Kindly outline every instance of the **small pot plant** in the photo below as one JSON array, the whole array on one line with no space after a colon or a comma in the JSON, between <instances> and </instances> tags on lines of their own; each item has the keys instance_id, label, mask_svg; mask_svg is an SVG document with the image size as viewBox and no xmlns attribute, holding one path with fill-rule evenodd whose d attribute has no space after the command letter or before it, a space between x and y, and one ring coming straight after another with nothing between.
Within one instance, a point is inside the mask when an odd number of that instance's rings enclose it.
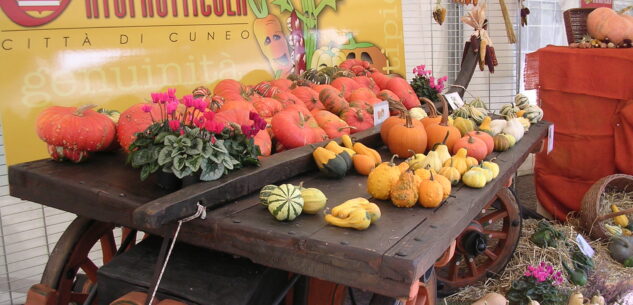
<instances>
[{"instance_id":1,"label":"small pot plant","mask_svg":"<svg viewBox=\"0 0 633 305\"><path fill-rule=\"evenodd\" d=\"M556 271L550 263L542 262L537 266L528 266L523 276L513 282L510 289L506 295L509 301L510 305L528 305L533 300L538 302L542 305L561 305L566 304L569 292L564 290L560 287L564 279L561 271Z\"/></svg>"},{"instance_id":2,"label":"small pot plant","mask_svg":"<svg viewBox=\"0 0 633 305\"><path fill-rule=\"evenodd\" d=\"M444 76L436 79L432 74L432 70L425 70L425 65L420 65L413 68L414 77L411 82L411 85L419 99L425 97L429 99L434 102L440 102L438 95L443 91L445 87L444 83L448 80L448 76Z\"/></svg>"},{"instance_id":3,"label":"small pot plant","mask_svg":"<svg viewBox=\"0 0 633 305\"><path fill-rule=\"evenodd\" d=\"M152 117L153 124L141 133L136 134L136 140L129 146L130 152L128 162L132 167L141 169L140 176L141 180L145 180L152 174L159 171L172 174L179 179L194 176L203 181L210 181L218 179L228 172L250 165L255 166L259 165L260 151L253 138L259 131L265 129L266 123L257 113L251 112L249 116L252 125L225 124L215 119L215 113L208 108L208 102L202 99L195 99L191 94L178 99L175 94L175 90L171 89L164 93L152 93L152 102L160 107L162 117L158 118ZM152 105L148 104L142 109L151 116Z\"/></svg>"}]
</instances>

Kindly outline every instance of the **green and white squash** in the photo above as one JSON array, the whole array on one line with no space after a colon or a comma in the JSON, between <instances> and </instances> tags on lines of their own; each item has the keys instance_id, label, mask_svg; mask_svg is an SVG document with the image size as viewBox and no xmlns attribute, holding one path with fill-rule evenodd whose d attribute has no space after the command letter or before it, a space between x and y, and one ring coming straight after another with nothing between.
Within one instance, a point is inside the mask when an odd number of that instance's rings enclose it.
<instances>
[{"instance_id":1,"label":"green and white squash","mask_svg":"<svg viewBox=\"0 0 633 305\"><path fill-rule=\"evenodd\" d=\"M275 185L266 185L260 190L259 199L261 204L265 206L269 205L268 204L268 199L273 190L277 188L277 186Z\"/></svg>"},{"instance_id":2,"label":"green and white squash","mask_svg":"<svg viewBox=\"0 0 633 305\"><path fill-rule=\"evenodd\" d=\"M543 116L543 111L539 106L535 105L529 105L525 110L524 117L528 119L532 124L537 123L542 120Z\"/></svg>"},{"instance_id":3,"label":"green and white squash","mask_svg":"<svg viewBox=\"0 0 633 305\"><path fill-rule=\"evenodd\" d=\"M467 105L465 105L455 110L452 115L454 118L461 117L466 119L470 118L469 106Z\"/></svg>"},{"instance_id":4,"label":"green and white squash","mask_svg":"<svg viewBox=\"0 0 633 305\"><path fill-rule=\"evenodd\" d=\"M268 197L268 210L278 221L292 221L302 212L304 203L301 192L297 187L290 184L283 184L274 189Z\"/></svg>"},{"instance_id":5,"label":"green and white squash","mask_svg":"<svg viewBox=\"0 0 633 305\"><path fill-rule=\"evenodd\" d=\"M484 119L487 115L488 114L486 109L482 108L470 107L469 111L470 117L474 120L477 125L481 124Z\"/></svg>"},{"instance_id":6,"label":"green and white squash","mask_svg":"<svg viewBox=\"0 0 633 305\"><path fill-rule=\"evenodd\" d=\"M529 100L527 96L523 94L520 93L515 96L514 101L515 105L522 110L526 109L529 105Z\"/></svg>"},{"instance_id":7,"label":"green and white squash","mask_svg":"<svg viewBox=\"0 0 633 305\"><path fill-rule=\"evenodd\" d=\"M500 114L503 116L510 117L513 115L517 116L516 115L516 113L522 110L513 103L509 104L504 104L500 110Z\"/></svg>"},{"instance_id":8,"label":"green and white squash","mask_svg":"<svg viewBox=\"0 0 633 305\"><path fill-rule=\"evenodd\" d=\"M479 98L477 98L473 100L469 103L472 106L476 108L481 108L486 110L488 109L485 102L481 99Z\"/></svg>"}]
</instances>

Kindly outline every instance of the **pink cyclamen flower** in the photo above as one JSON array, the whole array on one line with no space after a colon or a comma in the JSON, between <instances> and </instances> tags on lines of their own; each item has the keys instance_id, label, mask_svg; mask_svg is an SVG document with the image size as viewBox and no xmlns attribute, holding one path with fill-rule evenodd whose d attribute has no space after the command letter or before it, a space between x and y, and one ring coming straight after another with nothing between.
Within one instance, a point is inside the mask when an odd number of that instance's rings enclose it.
<instances>
[{"instance_id":1,"label":"pink cyclamen flower","mask_svg":"<svg viewBox=\"0 0 633 305\"><path fill-rule=\"evenodd\" d=\"M176 89L174 88L169 88L168 87L167 92L169 98L174 98L176 97L175 92L176 94Z\"/></svg>"},{"instance_id":2,"label":"pink cyclamen flower","mask_svg":"<svg viewBox=\"0 0 633 305\"><path fill-rule=\"evenodd\" d=\"M158 103L160 100L160 93L151 93L150 96L151 94L151 99L153 103Z\"/></svg>"},{"instance_id":3,"label":"pink cyclamen flower","mask_svg":"<svg viewBox=\"0 0 633 305\"><path fill-rule=\"evenodd\" d=\"M203 128L205 125L205 119L204 117L201 117L194 119L194 125L198 128Z\"/></svg>"},{"instance_id":4,"label":"pink cyclamen flower","mask_svg":"<svg viewBox=\"0 0 633 305\"><path fill-rule=\"evenodd\" d=\"M194 100L194 107L198 110L202 112L203 112L208 108L209 104L209 102L203 99L198 99Z\"/></svg>"},{"instance_id":5,"label":"pink cyclamen flower","mask_svg":"<svg viewBox=\"0 0 633 305\"><path fill-rule=\"evenodd\" d=\"M186 95L181 99L181 103L182 103L187 107L192 107L194 104L193 96L191 95Z\"/></svg>"},{"instance_id":6,"label":"pink cyclamen flower","mask_svg":"<svg viewBox=\"0 0 633 305\"><path fill-rule=\"evenodd\" d=\"M172 131L178 131L180 128L180 121L176 120L170 120L169 122L169 126Z\"/></svg>"},{"instance_id":7,"label":"pink cyclamen flower","mask_svg":"<svg viewBox=\"0 0 633 305\"><path fill-rule=\"evenodd\" d=\"M152 111L152 105L150 104L144 104L141 108L143 112L148 113Z\"/></svg>"},{"instance_id":8,"label":"pink cyclamen flower","mask_svg":"<svg viewBox=\"0 0 633 305\"><path fill-rule=\"evenodd\" d=\"M214 119L215 115L216 114L212 111L205 111L203 115L206 120L208 121L212 121Z\"/></svg>"},{"instance_id":9,"label":"pink cyclamen flower","mask_svg":"<svg viewBox=\"0 0 633 305\"><path fill-rule=\"evenodd\" d=\"M166 111L168 114L172 114L177 110L178 104L177 102L171 102L166 105Z\"/></svg>"}]
</instances>

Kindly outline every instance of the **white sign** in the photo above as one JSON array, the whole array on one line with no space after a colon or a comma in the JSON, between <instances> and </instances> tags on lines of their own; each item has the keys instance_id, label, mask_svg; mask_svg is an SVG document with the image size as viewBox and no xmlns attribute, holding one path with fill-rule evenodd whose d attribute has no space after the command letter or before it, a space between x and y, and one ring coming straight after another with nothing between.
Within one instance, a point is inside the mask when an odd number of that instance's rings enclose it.
<instances>
[{"instance_id":1,"label":"white sign","mask_svg":"<svg viewBox=\"0 0 633 305\"><path fill-rule=\"evenodd\" d=\"M389 107L389 103L386 101L382 101L384 102L377 103L373 105L374 125L375 126L376 126L384 122L390 115Z\"/></svg>"},{"instance_id":2,"label":"white sign","mask_svg":"<svg viewBox=\"0 0 633 305\"><path fill-rule=\"evenodd\" d=\"M548 139L547 154L549 154L554 148L554 124L553 124L549 126L548 131Z\"/></svg>"},{"instance_id":3,"label":"white sign","mask_svg":"<svg viewBox=\"0 0 633 305\"><path fill-rule=\"evenodd\" d=\"M589 257L593 257L595 253L593 249L585 239L582 235L578 234L576 238L579 248L583 254Z\"/></svg>"},{"instance_id":4,"label":"white sign","mask_svg":"<svg viewBox=\"0 0 633 305\"><path fill-rule=\"evenodd\" d=\"M464 104L464 102L461 97L457 92L452 92L454 93L445 94L444 96L452 109L455 110L463 106Z\"/></svg>"}]
</instances>

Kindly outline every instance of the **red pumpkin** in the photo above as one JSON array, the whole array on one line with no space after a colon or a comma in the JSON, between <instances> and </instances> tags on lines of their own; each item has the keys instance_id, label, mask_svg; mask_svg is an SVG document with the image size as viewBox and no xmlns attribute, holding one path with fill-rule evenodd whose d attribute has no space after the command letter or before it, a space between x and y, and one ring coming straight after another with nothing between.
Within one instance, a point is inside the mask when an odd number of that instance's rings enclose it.
<instances>
[{"instance_id":1,"label":"red pumpkin","mask_svg":"<svg viewBox=\"0 0 633 305\"><path fill-rule=\"evenodd\" d=\"M161 116L161 110L157 104L148 104L152 106L151 115L143 111L142 108L147 103L141 103L132 106L120 114L120 117L116 128L118 141L121 147L127 152L130 144L135 141L137 132L142 132L153 123L152 117L158 120Z\"/></svg>"},{"instance_id":2,"label":"red pumpkin","mask_svg":"<svg viewBox=\"0 0 633 305\"><path fill-rule=\"evenodd\" d=\"M335 138L339 137L343 135L348 135L351 133L350 130L351 129L347 122L342 119L334 114L326 110L319 110L312 113L319 127L323 129L329 138Z\"/></svg>"},{"instance_id":3,"label":"red pumpkin","mask_svg":"<svg viewBox=\"0 0 633 305\"><path fill-rule=\"evenodd\" d=\"M351 102L352 101L367 101L376 99L376 97L375 93L371 90L367 88L361 88L357 89L352 92L347 100Z\"/></svg>"},{"instance_id":4,"label":"red pumpkin","mask_svg":"<svg viewBox=\"0 0 633 305\"><path fill-rule=\"evenodd\" d=\"M398 101L400 100L398 96L390 90L384 89L377 94L377 98L378 98L382 100L389 100Z\"/></svg>"},{"instance_id":5,"label":"red pumpkin","mask_svg":"<svg viewBox=\"0 0 633 305\"><path fill-rule=\"evenodd\" d=\"M410 109L421 105L418 97L413 89L410 85L405 79L398 77L394 77L389 80L386 88L396 94L407 109Z\"/></svg>"},{"instance_id":6,"label":"red pumpkin","mask_svg":"<svg viewBox=\"0 0 633 305\"><path fill-rule=\"evenodd\" d=\"M440 123L436 124L430 124L425 128L428 136L428 149L431 150L436 144L443 143L448 147L449 151L452 151L454 144L460 139L461 135L460 130L453 126L448 126L448 105L445 99L441 98L443 105L444 112L441 118Z\"/></svg>"},{"instance_id":7,"label":"red pumpkin","mask_svg":"<svg viewBox=\"0 0 633 305\"><path fill-rule=\"evenodd\" d=\"M452 150L455 155L460 148L465 148L467 151L467 155L476 159L480 162L486 157L488 149L484 141L476 137L469 135L463 137L456 141L452 149Z\"/></svg>"},{"instance_id":8,"label":"red pumpkin","mask_svg":"<svg viewBox=\"0 0 633 305\"><path fill-rule=\"evenodd\" d=\"M297 104L305 107L303 101L289 92L282 91L273 96L273 98L277 100L281 103L284 108L288 107L290 105L297 105Z\"/></svg>"},{"instance_id":9,"label":"red pumpkin","mask_svg":"<svg viewBox=\"0 0 633 305\"><path fill-rule=\"evenodd\" d=\"M351 129L351 133L354 133L366 130L374 126L373 115L370 114L365 110L358 108L353 108L351 107L346 110L342 112L341 117L349 126L355 127L355 129Z\"/></svg>"},{"instance_id":10,"label":"red pumpkin","mask_svg":"<svg viewBox=\"0 0 633 305\"><path fill-rule=\"evenodd\" d=\"M335 114L339 114L346 109L350 107L347 102L343 97L343 95L336 90L324 89L319 93L319 99L327 110Z\"/></svg>"},{"instance_id":11,"label":"red pumpkin","mask_svg":"<svg viewBox=\"0 0 633 305\"><path fill-rule=\"evenodd\" d=\"M378 87L379 89L384 90L387 88L387 84L391 78L391 77L384 74L380 72L373 72L371 75L371 77Z\"/></svg>"},{"instance_id":12,"label":"red pumpkin","mask_svg":"<svg viewBox=\"0 0 633 305\"><path fill-rule=\"evenodd\" d=\"M373 106L369 102L358 100L356 100L349 103L350 108L356 108L361 109L367 113L373 115Z\"/></svg>"},{"instance_id":13,"label":"red pumpkin","mask_svg":"<svg viewBox=\"0 0 633 305\"><path fill-rule=\"evenodd\" d=\"M301 86L293 89L289 92L302 101L308 110L312 111L314 109L326 109L323 105L319 100L319 93L309 87Z\"/></svg>"},{"instance_id":14,"label":"red pumpkin","mask_svg":"<svg viewBox=\"0 0 633 305\"><path fill-rule=\"evenodd\" d=\"M279 78L281 79L272 80L270 83L274 86L278 88L283 91L288 91L292 87L293 83L291 80L283 78Z\"/></svg>"},{"instance_id":15,"label":"red pumpkin","mask_svg":"<svg viewBox=\"0 0 633 305\"><path fill-rule=\"evenodd\" d=\"M320 94L321 91L325 89L329 89L337 91L339 94L340 92L340 91L334 87L328 84L315 84L310 87L315 91Z\"/></svg>"},{"instance_id":16,"label":"red pumpkin","mask_svg":"<svg viewBox=\"0 0 633 305\"><path fill-rule=\"evenodd\" d=\"M300 111L290 110L284 110L273 116L272 123L272 129L274 134L277 139L285 148L290 149L303 146L308 144L320 142L327 139L326 133L320 128L315 120L312 116L307 115Z\"/></svg>"},{"instance_id":17,"label":"red pumpkin","mask_svg":"<svg viewBox=\"0 0 633 305\"><path fill-rule=\"evenodd\" d=\"M283 110L283 106L278 100L271 98L262 97L254 100L253 106L259 115L263 118L268 118L273 116L278 112Z\"/></svg>"},{"instance_id":18,"label":"red pumpkin","mask_svg":"<svg viewBox=\"0 0 633 305\"><path fill-rule=\"evenodd\" d=\"M276 94L282 91L281 89L271 84L271 82L265 81L263 81L254 86L253 88L255 92L264 97L271 97Z\"/></svg>"},{"instance_id":19,"label":"red pumpkin","mask_svg":"<svg viewBox=\"0 0 633 305\"><path fill-rule=\"evenodd\" d=\"M359 76L365 75L369 75L373 72L377 71L373 65L366 61L359 59L352 58L354 59L347 59L338 66L343 69L348 70Z\"/></svg>"},{"instance_id":20,"label":"red pumpkin","mask_svg":"<svg viewBox=\"0 0 633 305\"><path fill-rule=\"evenodd\" d=\"M53 106L46 109L38 116L36 123L36 130L39 137L48 144L56 146L61 146L71 149L90 152L103 150L109 147L114 139L116 130L114 122L107 116L92 110L97 105L88 105L77 108L75 107L69 107Z\"/></svg>"},{"instance_id":21,"label":"red pumpkin","mask_svg":"<svg viewBox=\"0 0 633 305\"><path fill-rule=\"evenodd\" d=\"M48 152L52 159L56 161L62 162L63 161L68 160L75 163L79 163L87 160L88 156L88 152L84 150L80 150L72 149L61 146L57 146L48 144L47 146Z\"/></svg>"},{"instance_id":22,"label":"red pumpkin","mask_svg":"<svg viewBox=\"0 0 633 305\"><path fill-rule=\"evenodd\" d=\"M357 76L352 78L355 82L356 82L363 88L367 88L371 90L374 94L378 94L380 91L380 89L373 79L369 77L365 76Z\"/></svg>"},{"instance_id":23,"label":"red pumpkin","mask_svg":"<svg viewBox=\"0 0 633 305\"><path fill-rule=\"evenodd\" d=\"M348 100L352 92L357 89L361 86L351 78L347 77L339 77L337 78L331 82L331 85L343 93L344 99Z\"/></svg>"},{"instance_id":24,"label":"red pumpkin","mask_svg":"<svg viewBox=\"0 0 633 305\"><path fill-rule=\"evenodd\" d=\"M214 119L230 127L230 123L234 123L240 125L252 125L253 121L249 119L250 111L241 109L234 109L218 113L217 113ZM271 155L272 143L270 136L266 130L260 130L254 138L253 137L255 145L259 146L261 154L265 156Z\"/></svg>"},{"instance_id":25,"label":"red pumpkin","mask_svg":"<svg viewBox=\"0 0 633 305\"><path fill-rule=\"evenodd\" d=\"M226 100L250 100L253 95L253 91L249 89L237 81L232 79L224 79L217 83L213 90L214 95L218 95L222 97Z\"/></svg>"},{"instance_id":26,"label":"red pumpkin","mask_svg":"<svg viewBox=\"0 0 633 305\"><path fill-rule=\"evenodd\" d=\"M467 135L468 135L478 138L483 141L486 145L487 149L487 154L485 155L488 155L493 152L494 148L494 142L493 137L489 134L485 132L477 131L472 131L467 133Z\"/></svg>"},{"instance_id":27,"label":"red pumpkin","mask_svg":"<svg viewBox=\"0 0 633 305\"><path fill-rule=\"evenodd\" d=\"M252 111L256 112L256 110L254 106L253 107L253 103L242 100L231 100L224 103L219 112L228 111L228 110L237 109L243 109L248 111Z\"/></svg>"}]
</instances>

